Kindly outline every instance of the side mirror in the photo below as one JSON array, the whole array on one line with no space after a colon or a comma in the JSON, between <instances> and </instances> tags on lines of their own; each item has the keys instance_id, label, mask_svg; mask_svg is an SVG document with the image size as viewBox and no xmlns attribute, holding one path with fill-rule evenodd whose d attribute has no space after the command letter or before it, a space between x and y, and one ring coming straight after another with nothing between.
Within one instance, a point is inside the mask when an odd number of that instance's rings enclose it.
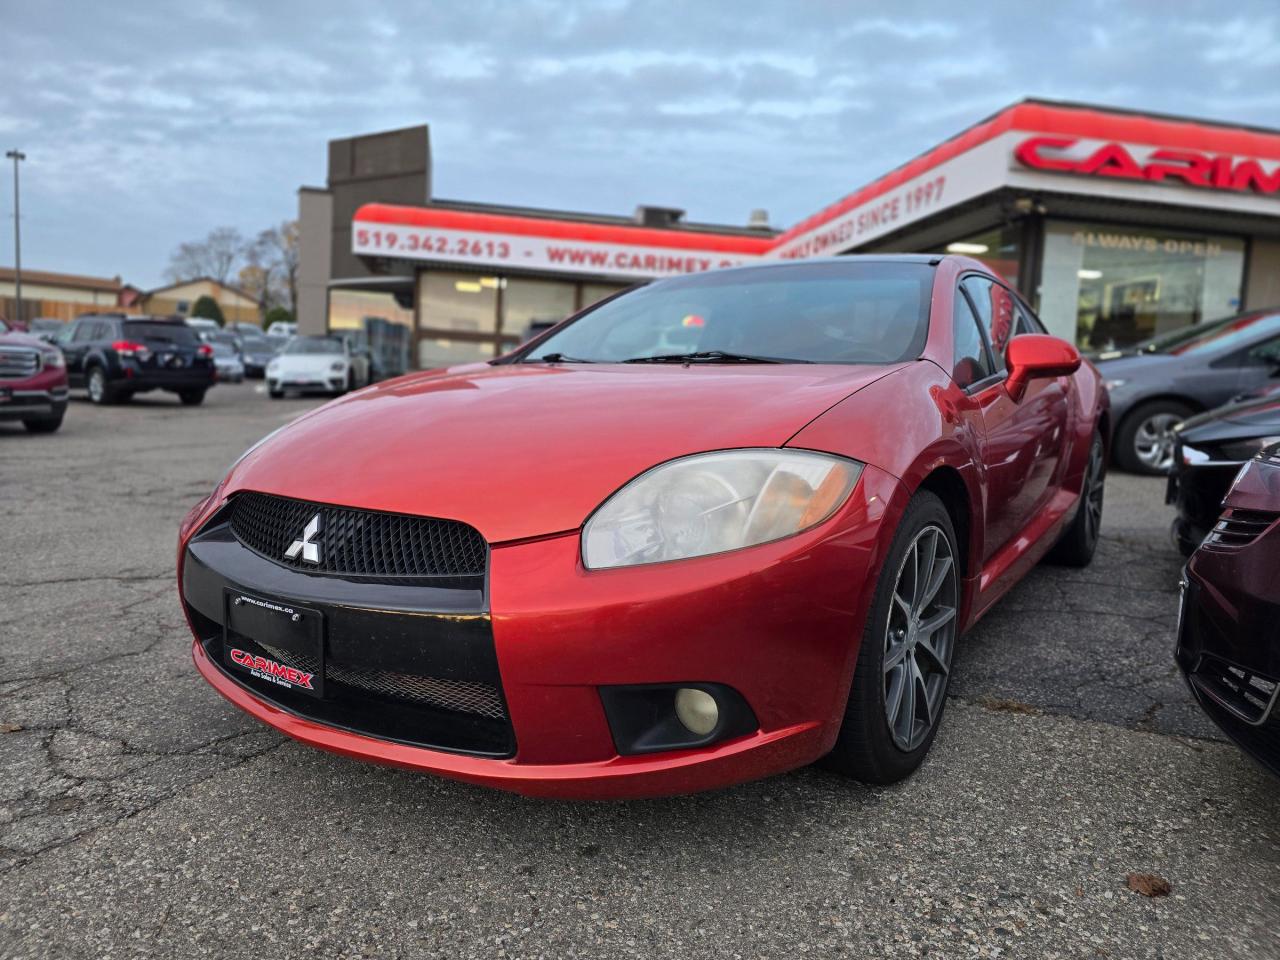
<instances>
[{"instance_id":1,"label":"side mirror","mask_svg":"<svg viewBox=\"0 0 1280 960\"><path fill-rule=\"evenodd\" d=\"M1074 346L1062 339L1044 334L1022 334L1011 339L1007 347L1006 359L1009 372L1006 382L1006 390L1015 401L1021 400L1028 384L1033 379L1072 375L1081 365L1081 356Z\"/></svg>"}]
</instances>

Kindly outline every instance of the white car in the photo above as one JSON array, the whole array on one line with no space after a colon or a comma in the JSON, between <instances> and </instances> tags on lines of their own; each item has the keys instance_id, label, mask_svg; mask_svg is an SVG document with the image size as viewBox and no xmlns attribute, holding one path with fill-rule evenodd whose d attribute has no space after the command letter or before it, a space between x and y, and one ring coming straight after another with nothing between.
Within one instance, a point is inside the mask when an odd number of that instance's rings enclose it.
<instances>
[{"instance_id":1,"label":"white car","mask_svg":"<svg viewBox=\"0 0 1280 960\"><path fill-rule=\"evenodd\" d=\"M274 399L282 398L287 391L332 393L336 395L365 386L370 382L369 359L363 352L353 351L347 341L337 337L303 336L292 338L268 364L266 378L269 395Z\"/></svg>"},{"instance_id":2,"label":"white car","mask_svg":"<svg viewBox=\"0 0 1280 960\"><path fill-rule=\"evenodd\" d=\"M269 325L266 331L266 336L271 337L287 338L297 335L297 324L294 322L276 321Z\"/></svg>"},{"instance_id":3,"label":"white car","mask_svg":"<svg viewBox=\"0 0 1280 960\"><path fill-rule=\"evenodd\" d=\"M187 317L184 322L188 326L195 330L199 334L213 333L222 330L222 327L214 320L208 318L198 317Z\"/></svg>"}]
</instances>

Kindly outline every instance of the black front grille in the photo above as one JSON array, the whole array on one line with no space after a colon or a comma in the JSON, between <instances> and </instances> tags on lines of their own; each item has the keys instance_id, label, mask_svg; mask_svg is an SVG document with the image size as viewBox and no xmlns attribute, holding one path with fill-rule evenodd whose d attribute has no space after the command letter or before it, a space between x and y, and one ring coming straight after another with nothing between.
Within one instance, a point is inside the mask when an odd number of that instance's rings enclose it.
<instances>
[{"instance_id":1,"label":"black front grille","mask_svg":"<svg viewBox=\"0 0 1280 960\"><path fill-rule=\"evenodd\" d=\"M477 530L459 521L360 510L249 492L235 497L230 516L230 529L242 544L277 563L308 572L360 578L395 579L406 578L483 576L489 548ZM308 541L318 548L318 562L311 562L302 549L288 556L291 547L304 536L305 529L318 516L318 532Z\"/></svg>"},{"instance_id":2,"label":"black front grille","mask_svg":"<svg viewBox=\"0 0 1280 960\"><path fill-rule=\"evenodd\" d=\"M1268 512L1234 509L1227 509L1206 538L1206 543L1222 547L1243 547L1250 544L1276 521L1278 515Z\"/></svg>"},{"instance_id":3,"label":"black front grille","mask_svg":"<svg viewBox=\"0 0 1280 960\"><path fill-rule=\"evenodd\" d=\"M1192 682L1245 722L1256 725L1266 718L1272 709L1280 684L1276 679L1230 663L1205 653L1191 678Z\"/></svg>"},{"instance_id":4,"label":"black front grille","mask_svg":"<svg viewBox=\"0 0 1280 960\"><path fill-rule=\"evenodd\" d=\"M501 692L489 683L421 676L395 671L365 668L327 662L323 676L327 683L339 683L384 696L429 704L444 709L474 714L496 720L506 719L506 712ZM315 673L320 667L313 659L258 640L257 644L272 658L288 666Z\"/></svg>"}]
</instances>

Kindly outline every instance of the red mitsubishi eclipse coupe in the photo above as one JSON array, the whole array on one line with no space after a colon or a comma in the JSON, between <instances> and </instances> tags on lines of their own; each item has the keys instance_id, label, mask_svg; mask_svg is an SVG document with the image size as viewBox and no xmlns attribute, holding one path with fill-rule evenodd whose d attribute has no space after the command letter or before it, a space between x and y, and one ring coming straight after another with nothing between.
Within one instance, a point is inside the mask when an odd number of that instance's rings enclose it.
<instances>
[{"instance_id":1,"label":"red mitsubishi eclipse coupe","mask_svg":"<svg viewBox=\"0 0 1280 960\"><path fill-rule=\"evenodd\" d=\"M180 527L179 582L200 674L233 704L296 739L337 753L535 795L621 797L696 791L777 773L819 760L869 783L898 781L921 764L941 721L957 638L1046 553L1083 566L1095 552L1102 506L1108 400L1097 373L976 260L906 255L774 263L664 280L596 304L504 358L381 382L307 414L250 449Z\"/></svg>"}]
</instances>

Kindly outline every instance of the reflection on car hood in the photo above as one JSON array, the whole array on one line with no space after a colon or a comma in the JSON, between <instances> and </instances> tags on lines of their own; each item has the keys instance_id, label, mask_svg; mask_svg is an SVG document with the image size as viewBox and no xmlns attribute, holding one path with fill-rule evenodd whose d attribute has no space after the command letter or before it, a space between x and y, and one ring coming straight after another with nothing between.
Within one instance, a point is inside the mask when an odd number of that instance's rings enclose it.
<instances>
[{"instance_id":1,"label":"reflection on car hood","mask_svg":"<svg viewBox=\"0 0 1280 960\"><path fill-rule=\"evenodd\" d=\"M1180 431L1184 437L1209 435L1206 429L1219 425L1231 425L1235 427L1255 427L1261 433L1280 432L1280 397L1251 399L1240 402L1234 402L1190 418L1183 423Z\"/></svg>"},{"instance_id":2,"label":"reflection on car hood","mask_svg":"<svg viewBox=\"0 0 1280 960\"><path fill-rule=\"evenodd\" d=\"M414 374L362 390L300 419L249 455L230 475L226 490L250 489L297 498L395 512L459 519L472 524L492 543L576 529L614 491L653 465L688 454L735 447L779 447L806 424L839 401L904 365L856 366L832 365L501 365L474 364L442 372Z\"/></svg>"}]
</instances>

